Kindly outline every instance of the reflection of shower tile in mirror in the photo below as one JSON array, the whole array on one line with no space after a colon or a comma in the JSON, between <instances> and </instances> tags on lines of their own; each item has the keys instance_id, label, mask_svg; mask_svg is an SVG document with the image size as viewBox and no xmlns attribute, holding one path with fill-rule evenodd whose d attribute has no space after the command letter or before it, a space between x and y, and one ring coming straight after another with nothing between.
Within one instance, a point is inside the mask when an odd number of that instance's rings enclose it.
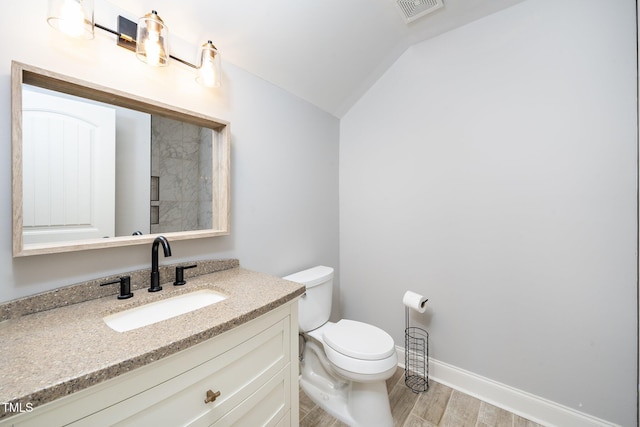
<instances>
[{"instance_id":1,"label":"reflection of shower tile in mirror","mask_svg":"<svg viewBox=\"0 0 640 427\"><path fill-rule=\"evenodd\" d=\"M184 155L184 159L194 160L197 155L198 149L200 142L201 127L191 124L183 123L183 133Z\"/></svg>"},{"instance_id":2,"label":"reflection of shower tile in mirror","mask_svg":"<svg viewBox=\"0 0 640 427\"><path fill-rule=\"evenodd\" d=\"M160 159L159 150L157 146L157 144L154 139L152 139L151 146L151 174L155 176L159 176L159 163Z\"/></svg>"},{"instance_id":3,"label":"reflection of shower tile in mirror","mask_svg":"<svg viewBox=\"0 0 640 427\"><path fill-rule=\"evenodd\" d=\"M161 117L154 116L152 122L152 133L154 144L158 151L159 156L162 158L181 158L183 155L182 151L183 133L183 124L178 121Z\"/></svg>"},{"instance_id":4,"label":"reflection of shower tile in mirror","mask_svg":"<svg viewBox=\"0 0 640 427\"><path fill-rule=\"evenodd\" d=\"M212 145L213 133L211 129L205 128L200 128L200 140L199 138L200 146L200 154L201 158L212 159Z\"/></svg>"},{"instance_id":5,"label":"reflection of shower tile in mirror","mask_svg":"<svg viewBox=\"0 0 640 427\"><path fill-rule=\"evenodd\" d=\"M154 143L162 142L169 138L168 133L169 129L170 129L167 125L167 119L156 115L152 115L151 122L151 136Z\"/></svg>"},{"instance_id":6,"label":"reflection of shower tile in mirror","mask_svg":"<svg viewBox=\"0 0 640 427\"><path fill-rule=\"evenodd\" d=\"M199 174L197 162L193 161L188 161L184 160L183 163L182 186L182 201L197 201L199 197Z\"/></svg>"},{"instance_id":7,"label":"reflection of shower tile in mirror","mask_svg":"<svg viewBox=\"0 0 640 427\"><path fill-rule=\"evenodd\" d=\"M164 139L182 139L182 122L175 120L155 115L152 118L152 128L153 136Z\"/></svg>"},{"instance_id":8,"label":"reflection of shower tile in mirror","mask_svg":"<svg viewBox=\"0 0 640 427\"><path fill-rule=\"evenodd\" d=\"M159 150L159 154L161 158L167 158L180 159L183 157L183 153L182 144L180 140L165 140L158 143Z\"/></svg>"},{"instance_id":9,"label":"reflection of shower tile in mirror","mask_svg":"<svg viewBox=\"0 0 640 427\"><path fill-rule=\"evenodd\" d=\"M213 137L213 132L209 129L202 128L200 133L201 137L199 161L199 200L204 201L209 201L213 200L213 184L212 180L213 172L213 167L211 159L213 158L213 151L212 147ZM209 223L211 223L211 218L209 218Z\"/></svg>"},{"instance_id":10,"label":"reflection of shower tile in mirror","mask_svg":"<svg viewBox=\"0 0 640 427\"><path fill-rule=\"evenodd\" d=\"M185 141L182 145L183 153L183 160L188 161L197 162L200 154L200 143L196 141L197 142L189 142Z\"/></svg>"},{"instance_id":11,"label":"reflection of shower tile in mirror","mask_svg":"<svg viewBox=\"0 0 640 427\"><path fill-rule=\"evenodd\" d=\"M212 201L201 201L198 205L198 229L209 229L213 228L212 217L213 219L212 205Z\"/></svg>"},{"instance_id":12,"label":"reflection of shower tile in mirror","mask_svg":"<svg viewBox=\"0 0 640 427\"><path fill-rule=\"evenodd\" d=\"M160 223L154 232L165 232L182 230L213 229L213 161L213 146L214 132L209 129L155 116L152 121L153 125L154 148L152 152L152 167L153 175L160 176ZM182 204L182 209L173 202Z\"/></svg>"},{"instance_id":13,"label":"reflection of shower tile in mirror","mask_svg":"<svg viewBox=\"0 0 640 427\"><path fill-rule=\"evenodd\" d=\"M150 222L151 226L159 224L159 206L157 205L155 205L150 206Z\"/></svg>"},{"instance_id":14,"label":"reflection of shower tile in mirror","mask_svg":"<svg viewBox=\"0 0 640 427\"><path fill-rule=\"evenodd\" d=\"M161 201L159 205L159 223L155 232L166 232L181 231L181 226L182 220L181 215L180 202L168 201Z\"/></svg>"},{"instance_id":15,"label":"reflection of shower tile in mirror","mask_svg":"<svg viewBox=\"0 0 640 427\"><path fill-rule=\"evenodd\" d=\"M177 159L165 158L161 158L160 161L159 173L160 177L160 201L180 201L182 198L182 161Z\"/></svg>"},{"instance_id":16,"label":"reflection of shower tile in mirror","mask_svg":"<svg viewBox=\"0 0 640 427\"><path fill-rule=\"evenodd\" d=\"M204 201L213 201L213 182L210 176L202 176L202 174L199 178L199 200Z\"/></svg>"},{"instance_id":17,"label":"reflection of shower tile in mirror","mask_svg":"<svg viewBox=\"0 0 640 427\"><path fill-rule=\"evenodd\" d=\"M188 231L201 229L198 225L198 202L184 202L182 205L182 226L183 230Z\"/></svg>"},{"instance_id":18,"label":"reflection of shower tile in mirror","mask_svg":"<svg viewBox=\"0 0 640 427\"><path fill-rule=\"evenodd\" d=\"M151 176L151 189L150 200L153 201L159 201L160 199L159 178L159 176Z\"/></svg>"}]
</instances>

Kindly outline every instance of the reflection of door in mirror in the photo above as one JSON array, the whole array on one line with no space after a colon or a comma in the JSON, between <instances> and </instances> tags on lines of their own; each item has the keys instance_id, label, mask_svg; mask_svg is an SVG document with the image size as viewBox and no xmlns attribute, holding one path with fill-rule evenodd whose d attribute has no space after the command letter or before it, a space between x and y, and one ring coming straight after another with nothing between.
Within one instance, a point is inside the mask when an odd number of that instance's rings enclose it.
<instances>
[{"instance_id":1,"label":"reflection of door in mirror","mask_svg":"<svg viewBox=\"0 0 640 427\"><path fill-rule=\"evenodd\" d=\"M115 109L80 101L55 97L37 90L25 87L23 93L23 234L25 243L43 243L93 238L114 237L115 231Z\"/></svg>"}]
</instances>

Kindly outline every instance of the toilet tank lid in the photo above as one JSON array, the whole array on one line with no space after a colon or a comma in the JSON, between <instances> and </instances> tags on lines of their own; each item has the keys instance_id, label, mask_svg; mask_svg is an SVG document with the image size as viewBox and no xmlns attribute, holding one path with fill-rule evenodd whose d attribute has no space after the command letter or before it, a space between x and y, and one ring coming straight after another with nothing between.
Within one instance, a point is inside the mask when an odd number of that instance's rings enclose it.
<instances>
[{"instance_id":1,"label":"toilet tank lid","mask_svg":"<svg viewBox=\"0 0 640 427\"><path fill-rule=\"evenodd\" d=\"M334 269L326 266L318 266L289 275L283 278L283 279L302 284L309 288L325 282L333 278Z\"/></svg>"}]
</instances>

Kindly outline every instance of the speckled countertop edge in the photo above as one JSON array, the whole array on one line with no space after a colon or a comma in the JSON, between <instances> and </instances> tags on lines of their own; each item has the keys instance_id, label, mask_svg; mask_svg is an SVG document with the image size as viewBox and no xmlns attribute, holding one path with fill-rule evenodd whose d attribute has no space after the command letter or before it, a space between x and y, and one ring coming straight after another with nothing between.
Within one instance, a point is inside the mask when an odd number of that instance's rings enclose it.
<instances>
[{"instance_id":1,"label":"speckled countertop edge","mask_svg":"<svg viewBox=\"0 0 640 427\"><path fill-rule=\"evenodd\" d=\"M0 370L2 377L0 381L0 402L38 406L86 388L153 362L207 340L270 311L294 299L304 292L304 286L272 276L236 267L191 278L185 286L175 287L170 283L163 284L164 290L155 294L141 290L131 299L119 300L112 295L9 319L0 323ZM155 301L201 289L212 289L229 296L225 300L192 312L131 331L121 333L112 330L103 321L103 316ZM0 405L0 419L15 414L5 412L4 405Z\"/></svg>"}]
</instances>

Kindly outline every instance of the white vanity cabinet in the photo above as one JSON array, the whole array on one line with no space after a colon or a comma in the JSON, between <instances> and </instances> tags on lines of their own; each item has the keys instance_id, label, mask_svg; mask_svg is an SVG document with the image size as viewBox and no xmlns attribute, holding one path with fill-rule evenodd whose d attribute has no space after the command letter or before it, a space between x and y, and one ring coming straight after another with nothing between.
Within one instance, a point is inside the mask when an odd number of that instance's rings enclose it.
<instances>
[{"instance_id":1,"label":"white vanity cabinet","mask_svg":"<svg viewBox=\"0 0 640 427\"><path fill-rule=\"evenodd\" d=\"M36 408L30 413L23 413L0 422L0 426L43 426L68 425L76 427L85 426L252 426L298 426L297 301L293 300L255 319L213 338L155 362L94 386ZM208 396L218 394L214 401L205 402Z\"/></svg>"}]
</instances>

